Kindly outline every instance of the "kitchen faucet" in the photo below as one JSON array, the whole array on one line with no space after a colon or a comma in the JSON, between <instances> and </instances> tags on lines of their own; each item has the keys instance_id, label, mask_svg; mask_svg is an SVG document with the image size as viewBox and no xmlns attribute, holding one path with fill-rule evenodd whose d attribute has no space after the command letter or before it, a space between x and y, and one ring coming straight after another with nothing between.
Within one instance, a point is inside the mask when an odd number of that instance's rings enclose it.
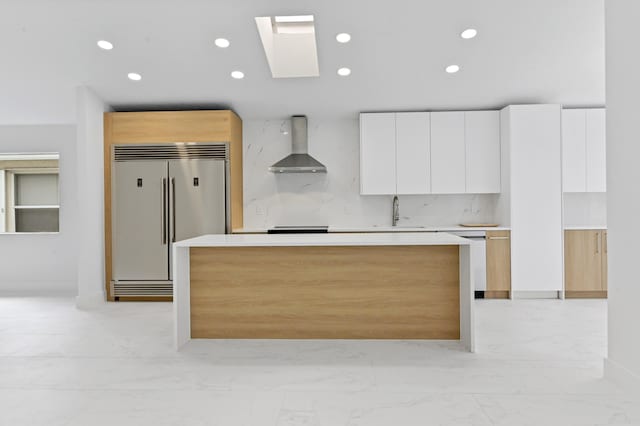
<instances>
[{"instance_id":1,"label":"kitchen faucet","mask_svg":"<svg viewBox=\"0 0 640 426\"><path fill-rule=\"evenodd\" d=\"M396 226L399 220L399 200L396 194L393 198L392 220L392 226Z\"/></svg>"}]
</instances>

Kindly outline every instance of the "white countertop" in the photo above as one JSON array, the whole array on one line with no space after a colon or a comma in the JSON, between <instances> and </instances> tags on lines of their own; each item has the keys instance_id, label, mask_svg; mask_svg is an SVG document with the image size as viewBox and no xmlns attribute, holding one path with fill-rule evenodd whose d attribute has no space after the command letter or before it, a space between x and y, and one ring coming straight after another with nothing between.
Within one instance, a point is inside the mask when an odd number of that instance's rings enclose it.
<instances>
[{"instance_id":1,"label":"white countertop","mask_svg":"<svg viewBox=\"0 0 640 426\"><path fill-rule=\"evenodd\" d=\"M402 233L425 232L450 232L473 231L495 231L508 230L511 228L505 227L465 227L458 225L452 225L448 226L426 226L422 227L404 226L398 226L394 227L390 226L353 227L342 227L330 226L328 230L331 233ZM233 230L233 234L257 234L266 233L268 229L258 229L245 228Z\"/></svg>"},{"instance_id":2,"label":"white countertop","mask_svg":"<svg viewBox=\"0 0 640 426\"><path fill-rule=\"evenodd\" d=\"M177 242L173 246L180 247L261 247L284 246L371 246L412 245L469 245L471 241L445 232L402 232L390 233L376 232L374 233L337 233L315 234L238 234L206 235Z\"/></svg>"},{"instance_id":3,"label":"white countertop","mask_svg":"<svg viewBox=\"0 0 640 426\"><path fill-rule=\"evenodd\" d=\"M384 226L353 228L343 227L329 227L329 232L341 233L356 232L451 232L474 231L491 231L510 230L506 227L465 227L458 225L452 225L448 226L428 226L422 227L400 226Z\"/></svg>"},{"instance_id":4,"label":"white countertop","mask_svg":"<svg viewBox=\"0 0 640 426\"><path fill-rule=\"evenodd\" d=\"M607 226L605 225L603 226L565 226L564 229L567 230L606 230Z\"/></svg>"}]
</instances>

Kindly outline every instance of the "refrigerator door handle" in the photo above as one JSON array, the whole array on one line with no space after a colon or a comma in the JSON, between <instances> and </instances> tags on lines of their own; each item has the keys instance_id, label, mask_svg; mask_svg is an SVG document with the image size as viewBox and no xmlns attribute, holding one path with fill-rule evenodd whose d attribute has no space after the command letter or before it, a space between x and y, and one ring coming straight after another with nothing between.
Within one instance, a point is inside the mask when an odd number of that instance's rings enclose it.
<instances>
[{"instance_id":1,"label":"refrigerator door handle","mask_svg":"<svg viewBox=\"0 0 640 426\"><path fill-rule=\"evenodd\" d=\"M172 242L176 242L176 199L175 182L175 178L171 178L171 187L172 195L171 193L172 211Z\"/></svg>"},{"instance_id":2,"label":"refrigerator door handle","mask_svg":"<svg viewBox=\"0 0 640 426\"><path fill-rule=\"evenodd\" d=\"M166 214L167 206L167 179L162 177L162 199L161 212L162 222L161 220L162 226L162 244L165 245L167 244L167 222L166 218L167 212Z\"/></svg>"}]
</instances>

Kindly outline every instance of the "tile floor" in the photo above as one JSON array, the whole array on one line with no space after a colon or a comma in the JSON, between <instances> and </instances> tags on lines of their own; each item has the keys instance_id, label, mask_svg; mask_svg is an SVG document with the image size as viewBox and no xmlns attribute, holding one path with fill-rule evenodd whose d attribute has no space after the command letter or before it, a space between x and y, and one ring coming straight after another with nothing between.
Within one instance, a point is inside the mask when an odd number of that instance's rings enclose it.
<instances>
[{"instance_id":1,"label":"tile floor","mask_svg":"<svg viewBox=\"0 0 640 426\"><path fill-rule=\"evenodd\" d=\"M606 302L601 300L550 300L476 301L478 354L465 353L455 342L388 341L193 341L185 351L176 354L172 347L172 309L169 303L112 303L92 311L76 310L73 299L0 298L0 425L59 426L139 425L284 426L546 425L640 425L640 399L602 379L602 360L606 353Z\"/></svg>"}]
</instances>

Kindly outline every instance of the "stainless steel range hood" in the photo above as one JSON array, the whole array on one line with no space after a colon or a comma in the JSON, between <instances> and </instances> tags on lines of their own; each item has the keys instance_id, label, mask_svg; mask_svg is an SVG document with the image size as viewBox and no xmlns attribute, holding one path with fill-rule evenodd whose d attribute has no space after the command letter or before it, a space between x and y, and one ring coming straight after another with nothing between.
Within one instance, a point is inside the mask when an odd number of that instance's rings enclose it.
<instances>
[{"instance_id":1,"label":"stainless steel range hood","mask_svg":"<svg viewBox=\"0 0 640 426\"><path fill-rule=\"evenodd\" d=\"M326 173L326 167L308 154L307 116L292 116L291 121L292 145L292 154L291 154L269 167L269 171L276 173Z\"/></svg>"}]
</instances>

